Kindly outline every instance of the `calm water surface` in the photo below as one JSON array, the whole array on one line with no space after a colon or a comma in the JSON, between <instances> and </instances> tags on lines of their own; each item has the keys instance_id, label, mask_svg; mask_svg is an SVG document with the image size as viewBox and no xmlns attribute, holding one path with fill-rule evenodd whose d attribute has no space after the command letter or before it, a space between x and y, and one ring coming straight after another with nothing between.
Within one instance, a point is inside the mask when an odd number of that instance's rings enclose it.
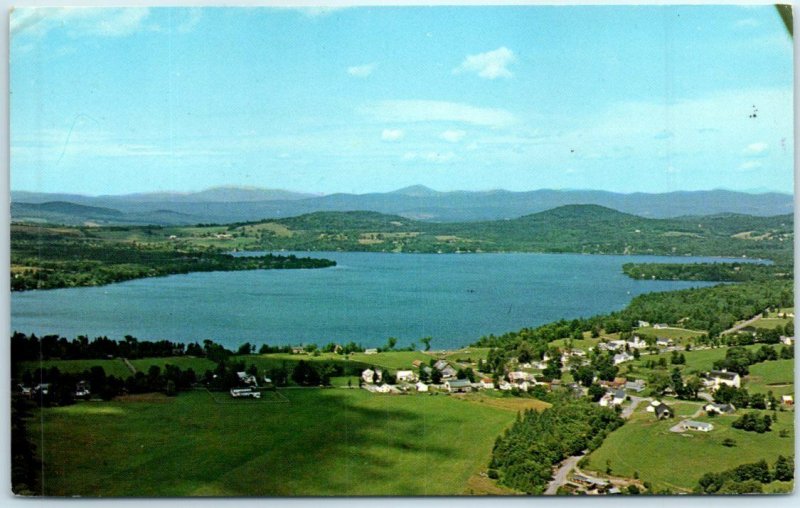
<instances>
[{"instance_id":1,"label":"calm water surface","mask_svg":"<svg viewBox=\"0 0 800 508\"><path fill-rule=\"evenodd\" d=\"M625 277L620 268L626 262L691 262L723 260L707 258L675 258L648 256L595 256L571 254L422 254L338 253L303 253L298 255L335 259L339 265L335 268L307 270L275 270L199 273L130 281L108 286L11 293L12 329L27 333L54 333L71 338L78 335L105 336L118 339L128 334L144 339L167 339L177 341L201 341L207 337L233 348L244 342L287 344L355 341L367 346L384 345L388 336L397 337L401 345L432 335L434 349L465 346L485 334L498 334L565 318L586 317L623 308L634 296L643 293L709 285L697 282L637 281Z\"/></svg>"}]
</instances>

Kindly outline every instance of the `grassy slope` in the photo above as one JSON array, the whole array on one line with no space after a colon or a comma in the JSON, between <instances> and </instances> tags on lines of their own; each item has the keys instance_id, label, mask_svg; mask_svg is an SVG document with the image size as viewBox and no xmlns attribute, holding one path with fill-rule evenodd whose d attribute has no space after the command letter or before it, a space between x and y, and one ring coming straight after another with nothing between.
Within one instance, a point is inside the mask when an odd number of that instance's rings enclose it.
<instances>
[{"instance_id":1,"label":"grassy slope","mask_svg":"<svg viewBox=\"0 0 800 508\"><path fill-rule=\"evenodd\" d=\"M332 390L304 389L285 391L291 402L282 404L255 401L215 404L206 392L191 392L172 399L157 398L141 402L81 403L73 406L42 410L43 430L34 418L29 425L30 436L44 456L46 493L52 495L182 496L187 495L369 495L385 494L408 495L458 494L464 492L471 477L486 466L494 439L516 417L516 411L456 397L436 396L375 396L360 390Z\"/></svg>"},{"instance_id":2,"label":"grassy slope","mask_svg":"<svg viewBox=\"0 0 800 508\"><path fill-rule=\"evenodd\" d=\"M757 364L750 366L750 373L746 379L746 387L751 392L765 393L772 391L775 397L786 394L792 394L794 390L793 384L794 378L794 360L787 359Z\"/></svg>"},{"instance_id":3,"label":"grassy slope","mask_svg":"<svg viewBox=\"0 0 800 508\"><path fill-rule=\"evenodd\" d=\"M696 420L713 422L715 429L709 433L693 432L684 435L668 431L680 420L656 421L653 415L639 410L628 423L611 434L599 449L591 454L588 469L604 472L608 461L614 475L632 477L636 471L642 481L649 481L657 490L688 491L693 489L701 476L707 472L720 472L744 463L754 462L763 458L772 465L779 454L787 456L792 454L794 448L793 413L779 413L778 421L771 432L760 434L734 429L730 425L738 416L700 417ZM737 446L728 448L721 444L725 438L735 439ZM777 434L783 429L789 429L789 437L781 438ZM682 406L678 413L686 413Z\"/></svg>"}]
</instances>

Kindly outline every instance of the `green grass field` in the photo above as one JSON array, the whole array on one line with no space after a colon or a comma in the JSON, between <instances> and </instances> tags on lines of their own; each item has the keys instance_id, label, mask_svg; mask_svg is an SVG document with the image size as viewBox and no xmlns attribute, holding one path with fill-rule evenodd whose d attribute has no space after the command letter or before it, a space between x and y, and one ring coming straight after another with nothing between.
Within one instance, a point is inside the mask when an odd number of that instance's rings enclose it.
<instances>
[{"instance_id":1,"label":"green grass field","mask_svg":"<svg viewBox=\"0 0 800 508\"><path fill-rule=\"evenodd\" d=\"M706 332L679 328L656 329L652 327L642 327L634 330L634 334L637 333L646 334L660 338L671 339L679 341L696 337L703 335Z\"/></svg>"},{"instance_id":2,"label":"green grass field","mask_svg":"<svg viewBox=\"0 0 800 508\"><path fill-rule=\"evenodd\" d=\"M39 367L47 369L53 367L57 367L62 373L81 373L90 369L94 366L101 366L107 375L113 375L120 378L126 378L132 374L129 368L125 365L121 359L87 359L85 360L46 360L39 362L27 361L20 364L21 372L28 371L34 372Z\"/></svg>"},{"instance_id":3,"label":"green grass field","mask_svg":"<svg viewBox=\"0 0 800 508\"><path fill-rule=\"evenodd\" d=\"M518 405L507 407L493 400L491 405L475 398L438 395L381 396L354 389L292 389L282 391L292 402L279 404L252 400L216 404L208 392L196 391L169 398L163 396L131 397L124 401L81 403L65 407L40 410L28 424L30 435L44 461L44 488L46 495L71 496L176 496L199 495L222 496L307 495L429 495L465 493L479 472L486 469L494 440L516 417Z\"/></svg>"},{"instance_id":4,"label":"green grass field","mask_svg":"<svg viewBox=\"0 0 800 508\"><path fill-rule=\"evenodd\" d=\"M203 375L206 370L212 370L216 367L215 363L205 358L199 357L180 356L178 357L148 358L144 359L130 360L131 364L139 371L146 373L151 365L157 365L163 370L166 364L170 364L178 367L184 371L190 368L194 370L198 377Z\"/></svg>"},{"instance_id":5,"label":"green grass field","mask_svg":"<svg viewBox=\"0 0 800 508\"><path fill-rule=\"evenodd\" d=\"M750 391L756 393L766 393L770 391L776 396L788 394L792 394L794 390L794 359L786 359L755 364L750 367L750 373L746 378L746 382L745 387Z\"/></svg>"},{"instance_id":6,"label":"green grass field","mask_svg":"<svg viewBox=\"0 0 800 508\"><path fill-rule=\"evenodd\" d=\"M718 360L724 359L728 348L726 347L719 347L721 348L685 351L679 351L685 356L686 362L684 365L673 365L670 363L671 353L663 353L656 355L642 355L640 359L633 361L628 364L624 364L621 370L625 371L624 365L629 365L633 366L637 375L645 378L655 370L643 367L645 363L651 360L658 362L660 358L665 358L667 362L667 369L661 372L671 372L674 367L678 367L684 375L694 372L705 372L713 369L713 363ZM746 348L754 351L761 347L761 344L756 345L746 346Z\"/></svg>"},{"instance_id":7,"label":"green grass field","mask_svg":"<svg viewBox=\"0 0 800 508\"><path fill-rule=\"evenodd\" d=\"M670 432L669 428L678 423L680 418L657 422L653 415L640 409L632 416L631 420L608 436L601 447L590 455L586 469L605 472L608 463L614 475L633 477L636 472L641 480L650 482L656 490L668 489L674 492L691 491L701 476L708 472L721 472L741 464L766 459L772 467L778 455L792 455L794 449L793 412L780 413L772 431L762 434L734 429L730 425L738 416L700 417L696 420L711 422L716 427L710 432L687 432L683 434ZM723 446L722 441L728 437L736 441L736 447ZM790 436L783 438L779 437L779 432L786 428ZM685 413L682 407L679 413Z\"/></svg>"}]
</instances>

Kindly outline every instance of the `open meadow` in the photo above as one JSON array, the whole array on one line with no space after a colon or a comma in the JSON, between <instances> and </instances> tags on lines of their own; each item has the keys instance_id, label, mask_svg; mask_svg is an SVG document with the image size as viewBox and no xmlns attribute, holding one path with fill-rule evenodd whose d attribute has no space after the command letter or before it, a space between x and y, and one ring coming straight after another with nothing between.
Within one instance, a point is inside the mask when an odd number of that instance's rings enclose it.
<instances>
[{"instance_id":1,"label":"open meadow","mask_svg":"<svg viewBox=\"0 0 800 508\"><path fill-rule=\"evenodd\" d=\"M481 473L487 466L495 437L515 420L518 409L544 406L533 399L510 399L513 403L494 398L435 395L380 396L355 389L290 389L279 392L289 399L288 403L275 399L233 401L225 394L214 396L201 390L170 397L158 395L133 396L109 402L87 402L59 408L41 409L29 423L29 434L44 462L45 495L72 496L176 496L387 495L446 495L480 493Z\"/></svg>"},{"instance_id":2,"label":"open meadow","mask_svg":"<svg viewBox=\"0 0 800 508\"><path fill-rule=\"evenodd\" d=\"M760 434L732 428L731 424L741 413L714 417L700 416L691 419L713 423L714 429L709 432L672 432L668 430L692 412L686 403L677 403L675 409L678 417L658 422L652 413L645 412L642 405L627 423L608 436L601 447L589 455L589 462L585 468L602 473L610 467L612 475L638 478L651 484L658 491L668 490L675 493L688 492L695 488L699 479L706 473L725 471L741 464L756 462L764 458L772 466L779 455L790 456L794 450L793 412L780 412L770 432ZM735 440L735 446L729 447L722 444L725 439ZM778 436L782 430L788 431L786 437Z\"/></svg>"}]
</instances>

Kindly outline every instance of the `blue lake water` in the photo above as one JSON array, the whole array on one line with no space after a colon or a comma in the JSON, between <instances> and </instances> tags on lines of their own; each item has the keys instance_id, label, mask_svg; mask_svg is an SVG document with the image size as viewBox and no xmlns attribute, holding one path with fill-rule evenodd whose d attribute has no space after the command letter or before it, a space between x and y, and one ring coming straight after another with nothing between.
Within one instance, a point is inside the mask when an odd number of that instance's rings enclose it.
<instances>
[{"instance_id":1,"label":"blue lake water","mask_svg":"<svg viewBox=\"0 0 800 508\"><path fill-rule=\"evenodd\" d=\"M564 318L586 317L621 309L637 294L709 285L701 282L635 281L622 274L621 265L630 262L683 262L724 261L717 258L678 258L647 256L597 256L573 254L409 254L318 252L297 255L335 259L338 267L309 270L274 270L197 273L130 281L108 286L11 293L11 328L24 333L101 336L119 339L128 333L141 339L164 339L187 342L211 339L232 348L244 343L296 344L356 341L366 346L381 346L389 336L398 337L400 346L430 335L434 349L462 347L489 333L499 334Z\"/></svg>"}]
</instances>

